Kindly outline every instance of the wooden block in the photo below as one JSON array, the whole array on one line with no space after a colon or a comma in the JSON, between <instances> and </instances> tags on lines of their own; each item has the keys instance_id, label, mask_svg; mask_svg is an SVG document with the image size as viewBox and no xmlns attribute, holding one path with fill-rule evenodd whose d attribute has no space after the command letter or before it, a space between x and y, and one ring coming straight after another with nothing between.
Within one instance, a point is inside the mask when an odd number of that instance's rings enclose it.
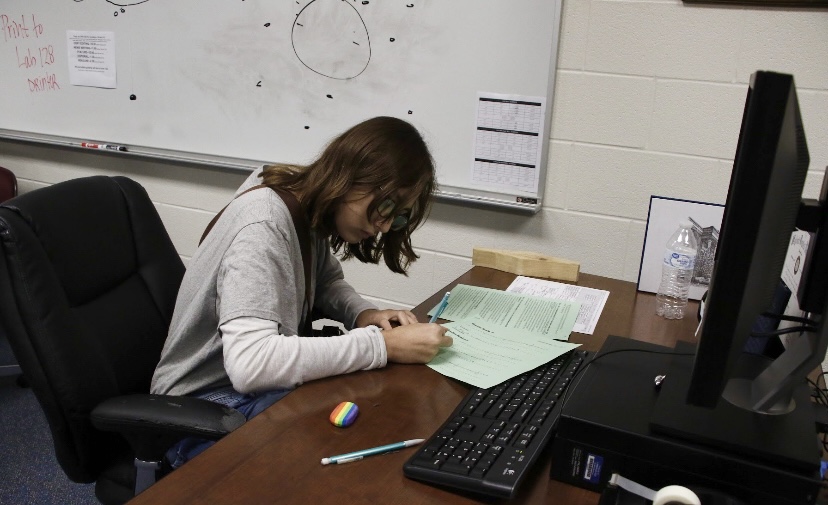
<instances>
[{"instance_id":1,"label":"wooden block","mask_svg":"<svg viewBox=\"0 0 828 505\"><path fill-rule=\"evenodd\" d=\"M577 262L526 251L514 251L490 249L475 247L473 250L472 265L492 268L520 275L574 282L578 280L580 264Z\"/></svg>"}]
</instances>

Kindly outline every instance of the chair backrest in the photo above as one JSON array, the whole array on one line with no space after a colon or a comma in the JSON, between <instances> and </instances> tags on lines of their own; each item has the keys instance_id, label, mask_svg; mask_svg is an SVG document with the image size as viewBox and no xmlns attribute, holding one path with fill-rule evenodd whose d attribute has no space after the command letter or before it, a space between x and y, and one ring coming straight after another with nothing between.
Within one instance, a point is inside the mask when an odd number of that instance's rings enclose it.
<instances>
[{"instance_id":1,"label":"chair backrest","mask_svg":"<svg viewBox=\"0 0 828 505\"><path fill-rule=\"evenodd\" d=\"M89 422L89 413L100 401L117 395L149 392L150 381L161 352L185 268L144 188L128 178L96 176L67 181L23 194L0 205L0 318L19 363L46 415L54 440L56 456L66 474L75 482L92 482L113 457L113 453L126 447L119 436L96 431Z\"/></svg>"},{"instance_id":2,"label":"chair backrest","mask_svg":"<svg viewBox=\"0 0 828 505\"><path fill-rule=\"evenodd\" d=\"M15 174L9 170L3 167L0 167L0 202L3 202L12 198L17 195L18 190L17 181Z\"/></svg>"}]
</instances>

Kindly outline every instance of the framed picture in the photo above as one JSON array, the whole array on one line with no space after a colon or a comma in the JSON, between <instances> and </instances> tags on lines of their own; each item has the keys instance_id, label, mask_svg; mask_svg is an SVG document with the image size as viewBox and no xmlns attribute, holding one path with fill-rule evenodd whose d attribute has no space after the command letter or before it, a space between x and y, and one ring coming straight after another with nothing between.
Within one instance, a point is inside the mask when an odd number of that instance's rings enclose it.
<instances>
[{"instance_id":1,"label":"framed picture","mask_svg":"<svg viewBox=\"0 0 828 505\"><path fill-rule=\"evenodd\" d=\"M707 289L710 281L724 209L724 205L655 196L651 196L639 273L638 286L639 291L656 293L661 280L663 258L667 241L678 228L681 220L689 220L693 225L693 231L698 245L698 249L689 297L698 301Z\"/></svg>"},{"instance_id":2,"label":"framed picture","mask_svg":"<svg viewBox=\"0 0 828 505\"><path fill-rule=\"evenodd\" d=\"M693 4L716 4L736 6L743 5L763 7L803 7L824 8L828 7L828 0L683 0L684 3Z\"/></svg>"}]
</instances>

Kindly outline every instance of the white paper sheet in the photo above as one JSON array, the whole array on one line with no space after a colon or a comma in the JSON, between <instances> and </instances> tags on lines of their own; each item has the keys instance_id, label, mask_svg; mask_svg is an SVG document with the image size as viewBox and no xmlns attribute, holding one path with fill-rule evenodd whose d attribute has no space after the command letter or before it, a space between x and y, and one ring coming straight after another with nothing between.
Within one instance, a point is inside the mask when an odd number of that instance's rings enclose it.
<instances>
[{"instance_id":1,"label":"white paper sheet","mask_svg":"<svg viewBox=\"0 0 828 505\"><path fill-rule=\"evenodd\" d=\"M78 86L86 86L104 88L116 88L115 37L114 32L99 32L67 30L68 61L70 84Z\"/></svg>"},{"instance_id":2,"label":"white paper sheet","mask_svg":"<svg viewBox=\"0 0 828 505\"><path fill-rule=\"evenodd\" d=\"M799 308L799 304L796 296L801 281L802 273L802 269L806 258L810 240L810 233L798 230L792 233L781 275L782 280L792 293L784 311L784 314L798 317L802 317L806 314ZM781 341L786 348L791 340L798 338L798 334L789 334L787 335L782 335ZM787 321L780 321L778 328L781 329L796 326L802 324L797 322ZM823 372L828 364L823 362Z\"/></svg>"},{"instance_id":3,"label":"white paper sheet","mask_svg":"<svg viewBox=\"0 0 828 505\"><path fill-rule=\"evenodd\" d=\"M557 300L579 302L581 306L572 331L588 334L592 334L610 293L607 291L522 276L518 276L506 290L508 292L518 293L527 295L544 297Z\"/></svg>"}]
</instances>

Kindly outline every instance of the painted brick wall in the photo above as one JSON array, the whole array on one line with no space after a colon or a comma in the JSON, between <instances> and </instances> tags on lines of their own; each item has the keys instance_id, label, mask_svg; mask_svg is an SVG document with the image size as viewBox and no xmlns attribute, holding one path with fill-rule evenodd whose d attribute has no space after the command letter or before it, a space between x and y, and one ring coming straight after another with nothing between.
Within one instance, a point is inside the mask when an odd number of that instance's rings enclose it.
<instances>
[{"instance_id":1,"label":"painted brick wall","mask_svg":"<svg viewBox=\"0 0 828 505\"><path fill-rule=\"evenodd\" d=\"M529 216L436 203L429 221L414 236L421 259L413 265L407 278L391 274L385 268L351 263L345 265L346 276L360 292L385 307L412 307L470 267L472 246L534 251L580 261L582 271L632 281L637 279L650 195L724 203L749 77L754 70L763 69L791 73L795 75L812 161L805 194L815 197L828 159L828 10L730 7L684 4L677 0L630 1L624 0L564 0L544 208L537 215ZM96 153L70 152L59 149L0 142L0 164L16 171L22 192L70 178L96 174L126 174L147 187L182 257L189 258L205 225L228 200L246 175L168 163L126 160Z\"/></svg>"}]
</instances>

